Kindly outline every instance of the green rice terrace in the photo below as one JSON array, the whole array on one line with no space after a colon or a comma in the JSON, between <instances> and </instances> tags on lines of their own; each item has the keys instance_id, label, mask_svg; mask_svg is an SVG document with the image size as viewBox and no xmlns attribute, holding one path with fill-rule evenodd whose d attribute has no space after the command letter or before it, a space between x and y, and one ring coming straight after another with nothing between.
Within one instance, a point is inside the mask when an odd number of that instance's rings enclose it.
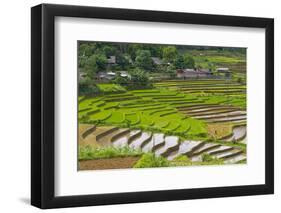
<instances>
[{"instance_id":1,"label":"green rice terrace","mask_svg":"<svg viewBox=\"0 0 281 213\"><path fill-rule=\"evenodd\" d=\"M96 85L103 93L90 96L79 96L79 162L81 169L130 168L180 166L246 163L246 87L245 83L229 79L190 79L188 80L166 80L153 83L151 87L146 89L126 89L118 84L110 83L101 83ZM105 166L107 160L112 158L116 159ZM94 165L88 160L97 160Z\"/></svg>"}]
</instances>

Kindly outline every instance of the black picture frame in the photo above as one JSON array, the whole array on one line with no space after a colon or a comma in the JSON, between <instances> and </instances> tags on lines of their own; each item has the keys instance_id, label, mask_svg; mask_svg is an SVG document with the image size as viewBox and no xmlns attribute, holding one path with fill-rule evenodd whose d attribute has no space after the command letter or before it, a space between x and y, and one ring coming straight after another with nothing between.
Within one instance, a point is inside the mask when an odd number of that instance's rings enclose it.
<instances>
[{"instance_id":1,"label":"black picture frame","mask_svg":"<svg viewBox=\"0 0 281 213\"><path fill-rule=\"evenodd\" d=\"M206 198L268 194L274 193L274 20L269 18L246 17L202 14L155 11L123 9L119 9L96 7L57 5L49 4L42 4L31 8L31 102L31 204L37 207L45 209L52 208L114 204L148 202L176 200ZM55 187L54 154L55 146L54 142L55 132L55 108L54 61L55 57L54 36L54 24L55 18L60 16L67 17L94 18L107 19L170 23L196 24L205 25L230 26L257 28L264 28L266 33L265 63L266 107L265 164L265 184L259 185L231 186L208 188L167 190L123 193L80 195L55 197L54 192Z\"/></svg>"}]
</instances>

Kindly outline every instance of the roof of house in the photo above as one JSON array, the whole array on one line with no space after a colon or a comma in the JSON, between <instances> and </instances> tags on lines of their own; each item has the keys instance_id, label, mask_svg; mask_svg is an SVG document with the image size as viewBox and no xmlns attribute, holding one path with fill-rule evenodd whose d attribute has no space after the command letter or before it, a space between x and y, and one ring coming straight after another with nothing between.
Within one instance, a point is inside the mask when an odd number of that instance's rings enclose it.
<instances>
[{"instance_id":1,"label":"roof of house","mask_svg":"<svg viewBox=\"0 0 281 213\"><path fill-rule=\"evenodd\" d=\"M116 56L109 56L109 58L107 58L107 63L110 64L115 64L116 62Z\"/></svg>"},{"instance_id":2,"label":"roof of house","mask_svg":"<svg viewBox=\"0 0 281 213\"><path fill-rule=\"evenodd\" d=\"M100 72L96 75L100 78L111 78L116 76L117 74L116 72L108 71L106 72L104 71ZM130 76L127 71L118 71L120 74L120 76L125 77L130 77Z\"/></svg>"},{"instance_id":3,"label":"roof of house","mask_svg":"<svg viewBox=\"0 0 281 213\"><path fill-rule=\"evenodd\" d=\"M197 70L189 68L186 69L180 69L176 71L179 73L196 73L200 74L207 73L205 74L210 73L210 70L208 69L201 69Z\"/></svg>"},{"instance_id":4,"label":"roof of house","mask_svg":"<svg viewBox=\"0 0 281 213\"><path fill-rule=\"evenodd\" d=\"M221 67L216 69L218 70L216 71L223 72L230 72L229 68L225 67Z\"/></svg>"},{"instance_id":5,"label":"roof of house","mask_svg":"<svg viewBox=\"0 0 281 213\"><path fill-rule=\"evenodd\" d=\"M183 72L198 72L194 69L188 68L184 69L183 68Z\"/></svg>"},{"instance_id":6,"label":"roof of house","mask_svg":"<svg viewBox=\"0 0 281 213\"><path fill-rule=\"evenodd\" d=\"M105 73L108 75L115 76L116 74L117 73L113 72L110 71Z\"/></svg>"},{"instance_id":7,"label":"roof of house","mask_svg":"<svg viewBox=\"0 0 281 213\"><path fill-rule=\"evenodd\" d=\"M120 72L120 76L124 77L128 77L129 75L127 71L118 71Z\"/></svg>"},{"instance_id":8,"label":"roof of house","mask_svg":"<svg viewBox=\"0 0 281 213\"><path fill-rule=\"evenodd\" d=\"M207 73L211 72L210 69L199 69L200 72L209 72Z\"/></svg>"},{"instance_id":9,"label":"roof of house","mask_svg":"<svg viewBox=\"0 0 281 213\"><path fill-rule=\"evenodd\" d=\"M151 57L152 60L154 64L159 65L163 64L163 62L160 58L156 57Z\"/></svg>"}]
</instances>

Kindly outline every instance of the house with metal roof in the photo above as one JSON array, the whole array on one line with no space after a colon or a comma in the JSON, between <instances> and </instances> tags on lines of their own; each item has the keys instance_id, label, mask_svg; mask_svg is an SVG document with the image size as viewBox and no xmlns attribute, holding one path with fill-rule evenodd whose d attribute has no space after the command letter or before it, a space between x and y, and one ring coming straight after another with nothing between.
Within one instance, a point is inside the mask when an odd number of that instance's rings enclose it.
<instances>
[{"instance_id":1,"label":"house with metal roof","mask_svg":"<svg viewBox=\"0 0 281 213\"><path fill-rule=\"evenodd\" d=\"M177 78L184 78L182 79L191 78L197 78L201 77L199 78L209 77L213 75L213 74L210 70L206 69L178 69L177 72Z\"/></svg>"}]
</instances>

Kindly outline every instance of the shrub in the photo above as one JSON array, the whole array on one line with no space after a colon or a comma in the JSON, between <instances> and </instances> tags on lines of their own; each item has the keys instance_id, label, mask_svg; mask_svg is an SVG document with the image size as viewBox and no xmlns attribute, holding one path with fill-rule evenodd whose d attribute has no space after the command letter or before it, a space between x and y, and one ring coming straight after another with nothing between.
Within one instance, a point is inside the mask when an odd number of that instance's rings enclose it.
<instances>
[{"instance_id":1,"label":"shrub","mask_svg":"<svg viewBox=\"0 0 281 213\"><path fill-rule=\"evenodd\" d=\"M176 69L174 65L169 65L166 70L166 72L169 76L171 78L175 78L176 76Z\"/></svg>"},{"instance_id":2,"label":"shrub","mask_svg":"<svg viewBox=\"0 0 281 213\"><path fill-rule=\"evenodd\" d=\"M207 133L200 133L195 136L202 137L203 138L208 136Z\"/></svg>"},{"instance_id":3,"label":"shrub","mask_svg":"<svg viewBox=\"0 0 281 213\"><path fill-rule=\"evenodd\" d=\"M204 153L202 156L202 161L207 163L210 164L223 164L224 162L224 160L223 159L219 159L212 156L208 154Z\"/></svg>"},{"instance_id":4,"label":"shrub","mask_svg":"<svg viewBox=\"0 0 281 213\"><path fill-rule=\"evenodd\" d=\"M128 87L137 89L144 88L150 88L152 87L151 83L147 74L144 70L137 68L130 72L131 78L130 82L128 86Z\"/></svg>"},{"instance_id":5,"label":"shrub","mask_svg":"<svg viewBox=\"0 0 281 213\"><path fill-rule=\"evenodd\" d=\"M213 160L213 157L211 155L207 154L203 154L202 157L202 161L207 162L209 162Z\"/></svg>"},{"instance_id":6,"label":"shrub","mask_svg":"<svg viewBox=\"0 0 281 213\"><path fill-rule=\"evenodd\" d=\"M79 96L82 95L87 95L96 94L100 92L99 88L96 85L90 78L86 77L85 79L79 81Z\"/></svg>"},{"instance_id":7,"label":"shrub","mask_svg":"<svg viewBox=\"0 0 281 213\"><path fill-rule=\"evenodd\" d=\"M125 77L122 77L120 74L120 72L117 72L117 75L113 81L115 83L123 86L127 86L129 82L129 78Z\"/></svg>"},{"instance_id":8,"label":"shrub","mask_svg":"<svg viewBox=\"0 0 281 213\"><path fill-rule=\"evenodd\" d=\"M174 160L174 161L187 162L191 162L191 160L185 155L181 155L177 156Z\"/></svg>"},{"instance_id":9,"label":"shrub","mask_svg":"<svg viewBox=\"0 0 281 213\"><path fill-rule=\"evenodd\" d=\"M170 166L170 162L165 158L160 156L159 157L154 155L153 153L146 153L144 154L143 154L139 161L135 164L134 168L144 168L161 167L166 167Z\"/></svg>"},{"instance_id":10,"label":"shrub","mask_svg":"<svg viewBox=\"0 0 281 213\"><path fill-rule=\"evenodd\" d=\"M243 83L243 81L241 77L240 76L237 80L237 83Z\"/></svg>"}]
</instances>

